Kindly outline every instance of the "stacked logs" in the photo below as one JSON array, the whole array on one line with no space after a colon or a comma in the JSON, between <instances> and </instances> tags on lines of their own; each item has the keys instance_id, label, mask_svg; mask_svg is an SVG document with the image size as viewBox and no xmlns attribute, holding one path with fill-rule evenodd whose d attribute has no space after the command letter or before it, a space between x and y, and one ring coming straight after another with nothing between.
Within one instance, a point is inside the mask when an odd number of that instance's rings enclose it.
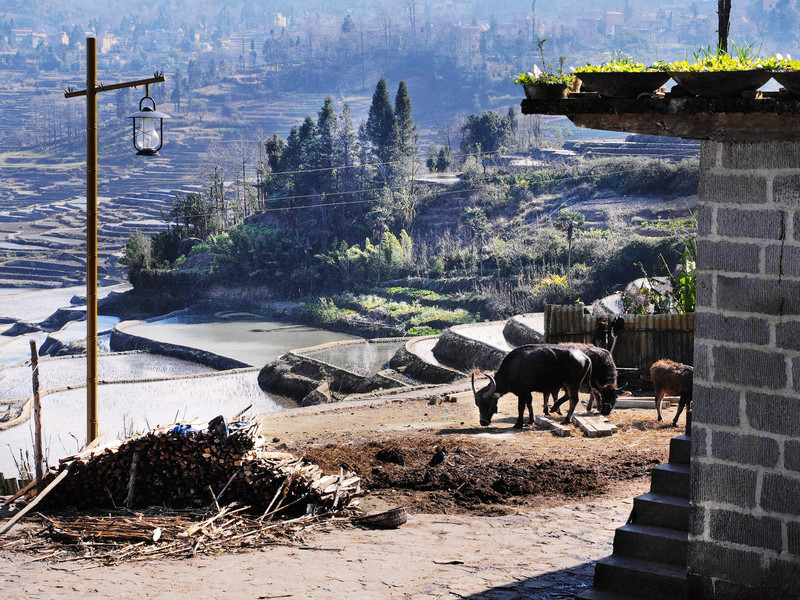
<instances>
[{"instance_id":1,"label":"stacked logs","mask_svg":"<svg viewBox=\"0 0 800 600\"><path fill-rule=\"evenodd\" d=\"M40 505L47 509L71 507L84 509L159 506L174 508L208 508L235 501L272 518L291 518L310 513L318 514L339 510L347 506L352 498L361 494L360 478L349 472L325 476L319 466L287 453L272 451L258 433L256 424L241 420L227 426L219 417L202 430L186 423L157 429L135 438L114 442L106 446L62 459L60 470L69 469L69 475L43 499ZM51 472L47 478L53 479L57 473Z\"/></svg>"}]
</instances>

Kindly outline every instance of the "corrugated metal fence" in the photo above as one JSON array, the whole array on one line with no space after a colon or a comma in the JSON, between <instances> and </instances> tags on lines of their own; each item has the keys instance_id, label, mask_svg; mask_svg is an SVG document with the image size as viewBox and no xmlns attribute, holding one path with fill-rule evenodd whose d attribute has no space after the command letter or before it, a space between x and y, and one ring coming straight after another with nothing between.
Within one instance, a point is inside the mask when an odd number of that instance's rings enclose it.
<instances>
[{"instance_id":1,"label":"corrugated metal fence","mask_svg":"<svg viewBox=\"0 0 800 600\"><path fill-rule=\"evenodd\" d=\"M684 364L693 364L694 324L694 313L682 315L623 315L624 326L617 338L613 353L616 366L624 368L637 368L647 370L652 363L662 358L668 358ZM585 314L583 305L566 306L556 305L545 305L545 343L572 342L591 343L596 325L596 316Z\"/></svg>"}]
</instances>

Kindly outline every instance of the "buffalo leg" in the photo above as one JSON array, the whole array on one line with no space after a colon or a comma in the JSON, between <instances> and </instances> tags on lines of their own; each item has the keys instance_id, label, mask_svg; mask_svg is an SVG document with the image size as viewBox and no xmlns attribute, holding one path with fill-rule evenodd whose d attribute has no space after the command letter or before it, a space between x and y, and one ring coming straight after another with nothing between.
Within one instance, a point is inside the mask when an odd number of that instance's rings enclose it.
<instances>
[{"instance_id":1,"label":"buffalo leg","mask_svg":"<svg viewBox=\"0 0 800 600\"><path fill-rule=\"evenodd\" d=\"M569 425L575 410L579 402L579 394L578 396L579 387L574 387L568 386L567 390L569 394L570 403L568 412L563 422L564 425Z\"/></svg>"},{"instance_id":2,"label":"buffalo leg","mask_svg":"<svg viewBox=\"0 0 800 600\"><path fill-rule=\"evenodd\" d=\"M524 423L524 412L526 406L530 407L532 402L532 396L530 392L526 393L518 396L518 418L513 428L522 428ZM532 413L532 407L531 410Z\"/></svg>"},{"instance_id":3,"label":"buffalo leg","mask_svg":"<svg viewBox=\"0 0 800 600\"><path fill-rule=\"evenodd\" d=\"M528 400L526 404L528 409L529 420L529 424L534 424L534 414L532 406L532 395L528 395Z\"/></svg>"},{"instance_id":4,"label":"buffalo leg","mask_svg":"<svg viewBox=\"0 0 800 600\"><path fill-rule=\"evenodd\" d=\"M659 389L661 390L656 390L655 396L655 400L657 413L657 421L659 422L663 421L662 412L662 401L665 394L667 390L663 390Z\"/></svg>"},{"instance_id":5,"label":"buffalo leg","mask_svg":"<svg viewBox=\"0 0 800 600\"><path fill-rule=\"evenodd\" d=\"M601 399L600 392L590 386L589 391L589 399L587 403L587 412L591 412L593 405L596 406L596 410L599 411L601 410Z\"/></svg>"},{"instance_id":6,"label":"buffalo leg","mask_svg":"<svg viewBox=\"0 0 800 600\"><path fill-rule=\"evenodd\" d=\"M679 404L677 412L673 420L672 425L677 426L678 419L685 406L690 406L691 400L691 394L682 394L679 400Z\"/></svg>"},{"instance_id":7,"label":"buffalo leg","mask_svg":"<svg viewBox=\"0 0 800 600\"><path fill-rule=\"evenodd\" d=\"M554 412L560 415L561 414L560 406L566 402L570 398L566 392L560 399L555 400L552 409ZM556 396L557 398L557 391Z\"/></svg>"}]
</instances>

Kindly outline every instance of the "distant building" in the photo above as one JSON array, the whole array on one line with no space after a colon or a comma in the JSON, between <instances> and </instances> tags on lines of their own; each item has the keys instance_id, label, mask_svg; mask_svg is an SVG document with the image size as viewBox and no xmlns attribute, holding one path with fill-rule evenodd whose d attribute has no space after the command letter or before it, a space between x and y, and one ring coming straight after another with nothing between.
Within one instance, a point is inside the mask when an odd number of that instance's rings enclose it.
<instances>
[{"instance_id":1,"label":"distant building","mask_svg":"<svg viewBox=\"0 0 800 600\"><path fill-rule=\"evenodd\" d=\"M763 0L763 10L766 12L771 12L776 6L778 2L778 0Z\"/></svg>"},{"instance_id":2,"label":"distant building","mask_svg":"<svg viewBox=\"0 0 800 600\"><path fill-rule=\"evenodd\" d=\"M109 52L116 42L115 36L108 34L103 34L98 37L98 47L101 54L104 54Z\"/></svg>"},{"instance_id":3,"label":"distant building","mask_svg":"<svg viewBox=\"0 0 800 600\"><path fill-rule=\"evenodd\" d=\"M471 53L476 53L480 51L480 45L481 35L485 29L481 26L459 25L457 29L460 44L459 45L461 49Z\"/></svg>"},{"instance_id":4,"label":"distant building","mask_svg":"<svg viewBox=\"0 0 800 600\"><path fill-rule=\"evenodd\" d=\"M26 40L30 39L33 33L32 29L11 29L11 35L15 42L19 43Z\"/></svg>"},{"instance_id":5,"label":"distant building","mask_svg":"<svg viewBox=\"0 0 800 600\"><path fill-rule=\"evenodd\" d=\"M283 28L287 27L287 18L280 13L276 13L273 22L276 27Z\"/></svg>"},{"instance_id":6,"label":"distant building","mask_svg":"<svg viewBox=\"0 0 800 600\"><path fill-rule=\"evenodd\" d=\"M612 35L619 29L624 29L625 24L624 21L624 16L622 12L606 12L604 22L604 32L606 36Z\"/></svg>"},{"instance_id":7,"label":"distant building","mask_svg":"<svg viewBox=\"0 0 800 600\"><path fill-rule=\"evenodd\" d=\"M576 24L578 31L589 31L599 33L601 32L601 24L604 22L599 19L595 18L582 17L577 19Z\"/></svg>"}]
</instances>

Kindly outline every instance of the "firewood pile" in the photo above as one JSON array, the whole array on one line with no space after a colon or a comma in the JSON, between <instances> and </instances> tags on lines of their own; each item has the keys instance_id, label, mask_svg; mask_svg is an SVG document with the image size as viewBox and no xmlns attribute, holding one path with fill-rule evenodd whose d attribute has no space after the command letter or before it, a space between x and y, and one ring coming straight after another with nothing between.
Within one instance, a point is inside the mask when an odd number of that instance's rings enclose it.
<instances>
[{"instance_id":1,"label":"firewood pile","mask_svg":"<svg viewBox=\"0 0 800 600\"><path fill-rule=\"evenodd\" d=\"M272 450L258 433L258 425L243 419L227 424L218 416L204 428L188 423L159 428L132 439L117 442L62 459L60 470L68 469L68 476L43 499L38 508L45 511L69 507L84 509L160 506L175 508L211 507L221 502L239 502L257 512L264 512L277 518L291 518L308 513L330 513L345 508L352 498L361 494L360 478L351 473L325 475L318 466L288 453ZM47 477L55 478L55 471Z\"/></svg>"},{"instance_id":2,"label":"firewood pile","mask_svg":"<svg viewBox=\"0 0 800 600\"><path fill-rule=\"evenodd\" d=\"M61 459L59 468L51 470L43 482L43 491L37 495L33 484L5 502L28 499L30 503L6 524L0 535L9 531L17 518L35 507L40 512L30 517L42 527L27 528L14 537L0 537L0 550L35 552L40 559L95 559L111 562L168 556L183 557L297 540L310 527L327 527L334 523L347 523L358 510L354 498L362 494L361 480L351 472L325 475L319 466L285 452L274 450L258 433L258 424L242 419L227 423L219 416L207 424L184 423L158 428L138 437L117 441Z\"/></svg>"},{"instance_id":3,"label":"firewood pile","mask_svg":"<svg viewBox=\"0 0 800 600\"><path fill-rule=\"evenodd\" d=\"M18 535L8 539L0 538L0 550L23 552L35 555L35 560L62 561L83 561L106 564L156 559L165 557L186 558L206 554L231 553L270 545L303 543L303 536L312 530L350 524L350 516L322 515L304 515L290 520L276 521L252 515L248 508L234 504L209 511L204 510L151 508L141 511L118 510L99 516L75 514L47 515L37 514L32 517L33 526L20 531Z\"/></svg>"}]
</instances>

